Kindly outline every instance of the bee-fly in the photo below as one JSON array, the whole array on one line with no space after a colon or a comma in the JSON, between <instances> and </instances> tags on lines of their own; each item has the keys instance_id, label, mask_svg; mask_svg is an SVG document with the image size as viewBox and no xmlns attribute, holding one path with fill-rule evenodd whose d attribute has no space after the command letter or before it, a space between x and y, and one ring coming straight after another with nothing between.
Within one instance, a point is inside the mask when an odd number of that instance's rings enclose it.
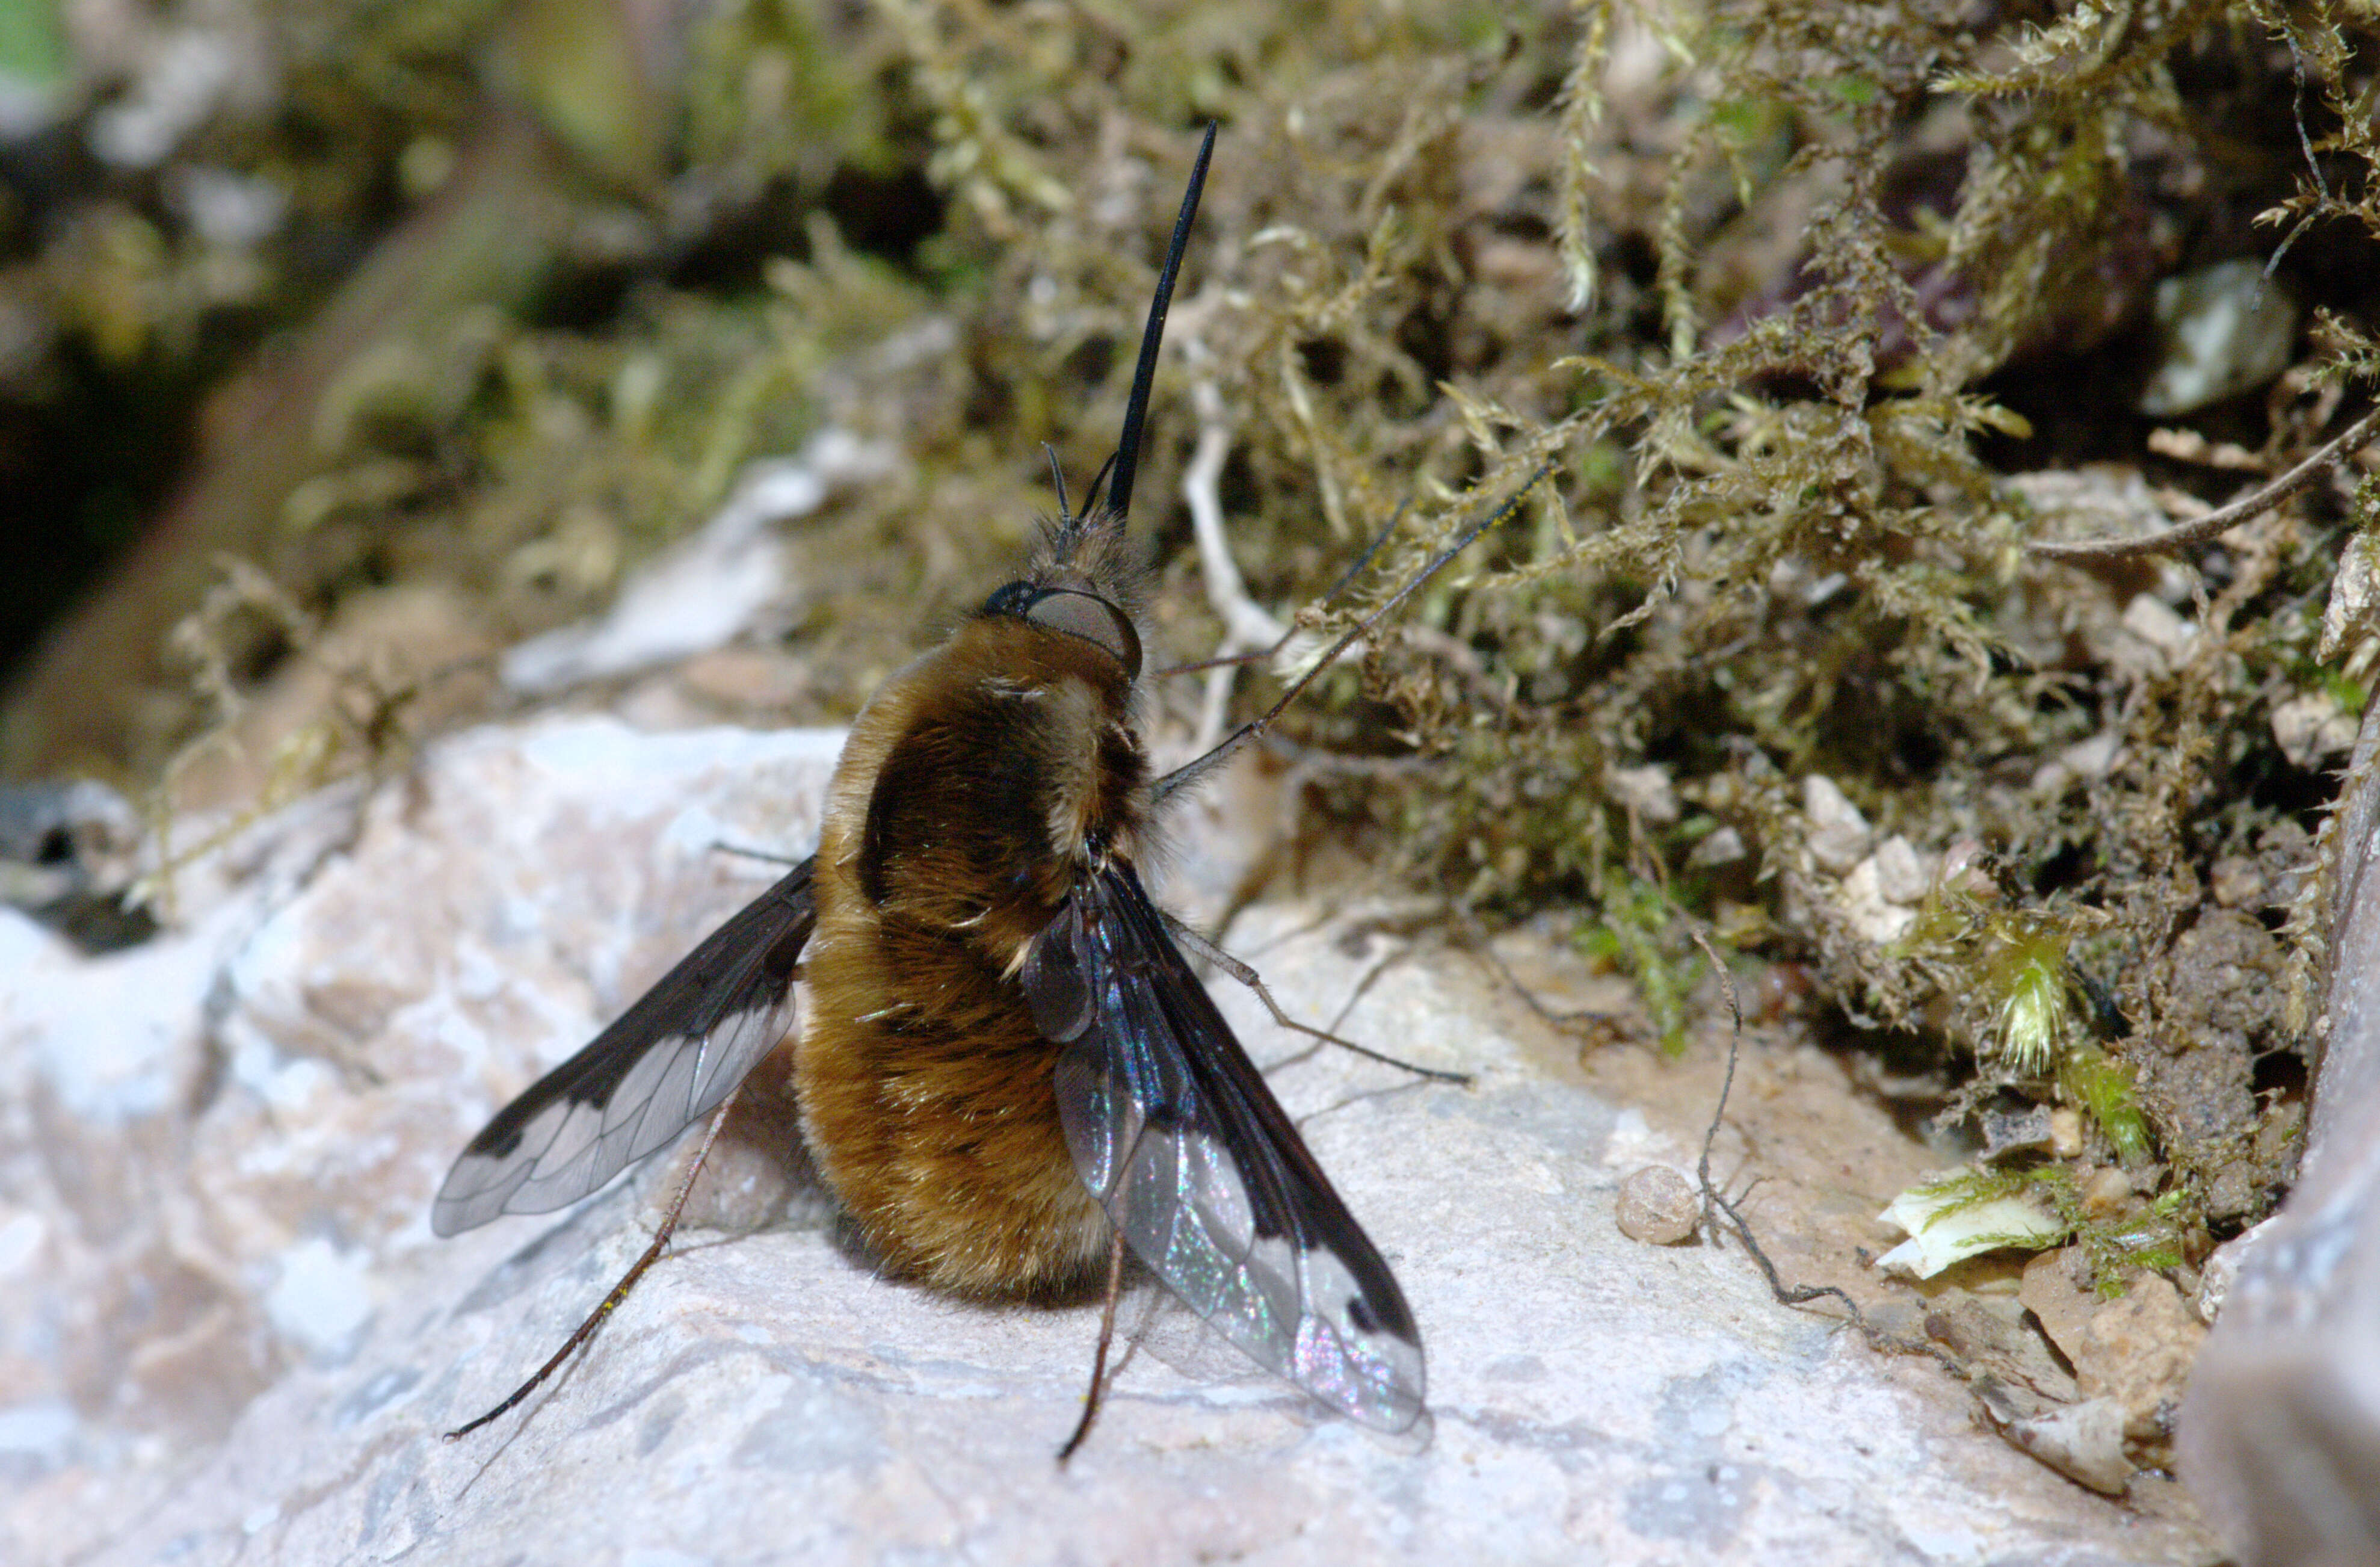
<instances>
[{"instance_id":1,"label":"bee-fly","mask_svg":"<svg viewBox=\"0 0 2380 1567\"><path fill-rule=\"evenodd\" d=\"M503 1110L463 1152L436 1198L432 1228L449 1236L505 1213L550 1211L588 1195L714 1110L712 1137L741 1079L783 1034L796 978L812 990L794 1072L804 1139L820 1170L887 1271L978 1300L1044 1298L1087 1287L1106 1263L1108 1311L1078 1442L1097 1404L1123 1249L1252 1358L1363 1424L1399 1432L1424 1412L1421 1338L1397 1280L1333 1188L1194 974L1139 877L1163 805L1257 735L1314 674L1309 670L1269 712L1182 770L1153 779L1134 720L1142 652L1123 541L1143 419L1170 297L1215 140L1207 131L1150 309L1107 498L1070 514L1059 481L1059 516L1024 577L998 589L944 644L892 677L859 713L832 777L818 851L710 937L598 1038ZM1312 667L1324 668L1442 563L1519 504L1544 468ZM674 1209L650 1250L544 1370L476 1426L509 1408L588 1335L667 1243Z\"/></svg>"}]
</instances>

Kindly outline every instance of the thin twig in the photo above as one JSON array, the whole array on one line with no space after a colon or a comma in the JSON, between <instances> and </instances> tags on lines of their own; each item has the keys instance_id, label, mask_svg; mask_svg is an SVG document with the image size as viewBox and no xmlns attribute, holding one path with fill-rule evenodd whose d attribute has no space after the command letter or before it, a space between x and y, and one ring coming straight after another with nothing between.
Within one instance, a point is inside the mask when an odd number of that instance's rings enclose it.
<instances>
[{"instance_id":1,"label":"thin twig","mask_svg":"<svg viewBox=\"0 0 2380 1567\"><path fill-rule=\"evenodd\" d=\"M1786 1306L1798 1306L1828 1296L1840 1301L1864 1336L1874 1342L1876 1337L1854 1299L1842 1289L1830 1285L1786 1286L1776 1267L1756 1240L1739 1208L1721 1195L1710 1178L1710 1160L1732 1086L1742 1037L1742 1014L1733 978L1706 936L1697 929L1692 935L1716 970L1730 1010L1733 1026L1722 1086L1697 1166L1697 1177L1706 1204L1706 1221L1712 1208L1726 1217L1763 1274L1777 1302Z\"/></svg>"},{"instance_id":2,"label":"thin twig","mask_svg":"<svg viewBox=\"0 0 2380 1567\"><path fill-rule=\"evenodd\" d=\"M1220 495L1220 480L1230 451L1231 423L1212 377L1202 375L1193 385L1192 399L1199 433L1183 480L1183 492L1190 512L1208 601L1227 630L1208 675L1195 748L1203 753L1222 735L1235 671L1230 656L1282 643L1289 630L1250 598L1230 552Z\"/></svg>"},{"instance_id":3,"label":"thin twig","mask_svg":"<svg viewBox=\"0 0 2380 1567\"><path fill-rule=\"evenodd\" d=\"M1471 954L1494 972L1539 1020L1560 1032L1571 1033L1578 1024L1615 1025L1621 1014L1590 1008L1563 1012L1553 1009L1516 975L1500 954L1496 952L1487 929L1468 911L1457 911Z\"/></svg>"},{"instance_id":4,"label":"thin twig","mask_svg":"<svg viewBox=\"0 0 2380 1567\"><path fill-rule=\"evenodd\" d=\"M2128 560L2146 555L2174 553L2208 542L2231 528L2274 508L2319 481L2331 468L2380 434L2380 407L2375 407L2293 468L2239 499L2191 521L2159 532L2131 539L2105 539L2070 542L2036 542L2027 545L2030 553L2047 559L2078 564Z\"/></svg>"}]
</instances>

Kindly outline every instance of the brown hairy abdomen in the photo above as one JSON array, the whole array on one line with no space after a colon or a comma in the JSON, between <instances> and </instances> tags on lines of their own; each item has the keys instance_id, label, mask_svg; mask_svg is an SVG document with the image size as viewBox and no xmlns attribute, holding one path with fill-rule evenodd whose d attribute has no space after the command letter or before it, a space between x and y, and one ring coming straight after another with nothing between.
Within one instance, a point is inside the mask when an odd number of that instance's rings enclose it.
<instances>
[{"instance_id":1,"label":"brown hairy abdomen","mask_svg":"<svg viewBox=\"0 0 2380 1567\"><path fill-rule=\"evenodd\" d=\"M1038 1036L1020 1002L1011 1004L995 975L966 971L946 960L940 966L912 964L907 977L965 1002L954 1014L854 1021L851 1013L829 1018L829 1009L864 998L866 987L815 982L820 1019L803 1046L797 1086L808 1143L887 1270L967 1295L998 1297L1057 1294L1082 1286L1102 1249L1106 1224L1073 1170L1050 1086L1056 1050Z\"/></svg>"},{"instance_id":2,"label":"brown hairy abdomen","mask_svg":"<svg viewBox=\"0 0 2380 1567\"><path fill-rule=\"evenodd\" d=\"M1121 728L1128 688L1111 660L1061 635L1014 624L978 622L888 685L856 723L831 794L816 874L820 922L807 962L813 1000L796 1068L806 1138L829 1180L889 1270L969 1296L1044 1296L1080 1288L1105 1255L1107 1222L1073 1171L1050 1080L1059 1051L1039 1037L1014 974L1025 946L1053 917L1082 862L1053 843L1053 822L1129 834L1146 784L1135 747L1120 760L1109 734Z\"/></svg>"}]
</instances>

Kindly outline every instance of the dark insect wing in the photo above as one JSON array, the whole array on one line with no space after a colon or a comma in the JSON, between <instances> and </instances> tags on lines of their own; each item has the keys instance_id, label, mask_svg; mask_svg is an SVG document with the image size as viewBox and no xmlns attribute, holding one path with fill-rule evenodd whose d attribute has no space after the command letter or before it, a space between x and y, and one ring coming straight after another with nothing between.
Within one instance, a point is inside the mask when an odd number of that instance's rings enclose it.
<instances>
[{"instance_id":1,"label":"dark insect wing","mask_svg":"<svg viewBox=\"0 0 2380 1567\"><path fill-rule=\"evenodd\" d=\"M588 1196L628 1165L666 1146L680 1131L715 1108L785 1033L795 966L816 922L811 860L807 860L718 929L597 1038L513 1100L473 1139L451 1171L432 1207L432 1230L442 1236L458 1233L504 1214L548 1212Z\"/></svg>"},{"instance_id":2,"label":"dark insect wing","mask_svg":"<svg viewBox=\"0 0 2380 1567\"><path fill-rule=\"evenodd\" d=\"M1412 1315L1391 1272L1339 1197L1170 937L1130 865L1115 862L1087 877L1030 952L1022 978L1042 1032L1068 1047L1055 1070L1060 1111L1076 1169L1138 1257L1187 1305L1251 1356L1360 1422L1394 1432L1410 1427L1423 1412L1424 1358Z\"/></svg>"}]
</instances>

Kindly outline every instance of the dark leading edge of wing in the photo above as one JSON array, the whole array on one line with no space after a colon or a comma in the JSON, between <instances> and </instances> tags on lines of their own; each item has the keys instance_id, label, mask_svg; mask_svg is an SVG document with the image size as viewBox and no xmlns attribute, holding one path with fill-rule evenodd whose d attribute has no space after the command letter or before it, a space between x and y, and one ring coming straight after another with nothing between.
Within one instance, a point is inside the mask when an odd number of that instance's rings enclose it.
<instances>
[{"instance_id":1,"label":"dark leading edge of wing","mask_svg":"<svg viewBox=\"0 0 2380 1567\"><path fill-rule=\"evenodd\" d=\"M433 1206L432 1229L442 1236L455 1234L505 1213L550 1212L594 1191L628 1165L661 1148L722 1101L783 1035L795 968L814 925L813 860L807 860L716 930L595 1039L507 1105L471 1142L449 1173Z\"/></svg>"},{"instance_id":2,"label":"dark leading edge of wing","mask_svg":"<svg viewBox=\"0 0 2380 1567\"><path fill-rule=\"evenodd\" d=\"M1170 937L1131 867L1117 863L1087 878L1033 948L1022 976L1038 1026L1052 1040L1069 1044L1055 1075L1061 1113L1077 1170L1137 1256L1185 1303L1253 1357L1360 1422L1394 1432L1410 1427L1423 1411L1424 1358L1412 1316L1393 1275L1333 1189Z\"/></svg>"}]
</instances>

